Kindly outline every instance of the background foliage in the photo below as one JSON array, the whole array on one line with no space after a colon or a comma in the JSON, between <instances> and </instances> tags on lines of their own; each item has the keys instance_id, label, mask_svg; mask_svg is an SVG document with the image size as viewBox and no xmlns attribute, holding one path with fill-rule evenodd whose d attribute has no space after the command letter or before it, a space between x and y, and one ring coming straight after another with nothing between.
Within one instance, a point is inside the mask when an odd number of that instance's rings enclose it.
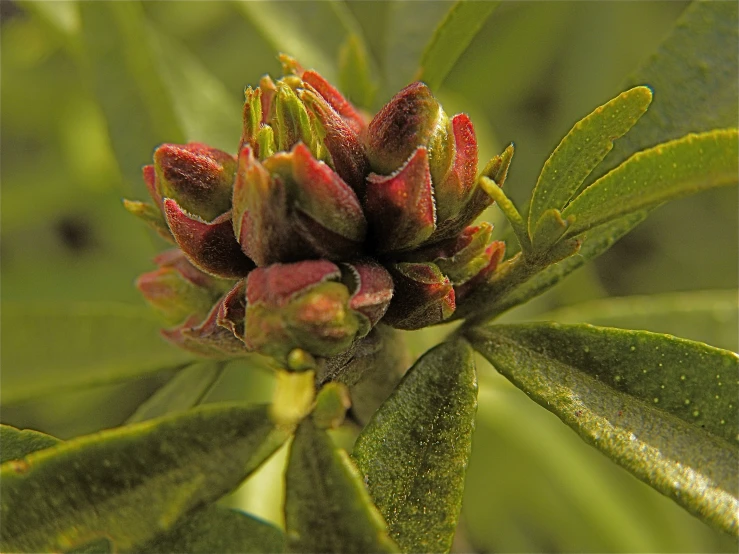
<instances>
[{"instance_id":1,"label":"background foliage","mask_svg":"<svg viewBox=\"0 0 739 554\"><path fill-rule=\"evenodd\" d=\"M164 246L122 209L120 199L146 197L140 171L158 143L198 139L233 152L238 138L243 87L267 72L278 73L277 51L289 52L333 81L343 82L352 99L373 110L414 77L423 60L424 47L452 2L285 2L2 3L1 47L2 311L2 422L37 429L63 439L156 415L156 405L141 406L189 357L159 341L158 325L131 284ZM454 548L460 551L736 551L736 542L712 530L581 442L571 431L502 378L479 357L479 408L461 526ZM643 84L638 74L662 62L662 73L685 81L688 96L695 76L680 74L668 50L644 67L688 4L681 2L513 2L500 4L444 79L437 75L438 95L448 113L466 111L476 124L483 162L515 140L516 154L505 190L521 205L527 199L548 154L576 120L632 84ZM506 322L541 319L631 327L671 333L737 351L736 307L738 232L736 189L722 189L671 203L658 211L606 254L545 295L504 317ZM273 385L269 373L252 368L265 361L258 359L177 374L197 382L203 401L269 400ZM281 525L281 466L285 460L284 449L224 503ZM377 85L372 96L340 68L362 44L369 51L368 73ZM407 335L415 358L443 334L442 328ZM599 298L656 294L635 313L630 300ZM502 216L494 209L487 215L504 229ZM625 145L618 157L645 145ZM686 110L701 108L682 102Z\"/></svg>"}]
</instances>

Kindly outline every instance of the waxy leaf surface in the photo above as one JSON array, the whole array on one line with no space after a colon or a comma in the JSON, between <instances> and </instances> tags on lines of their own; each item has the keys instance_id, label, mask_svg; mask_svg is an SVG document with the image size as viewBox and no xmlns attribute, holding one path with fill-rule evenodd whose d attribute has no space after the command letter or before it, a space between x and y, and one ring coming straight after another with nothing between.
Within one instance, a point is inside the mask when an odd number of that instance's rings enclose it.
<instances>
[{"instance_id":1,"label":"waxy leaf surface","mask_svg":"<svg viewBox=\"0 0 739 554\"><path fill-rule=\"evenodd\" d=\"M195 509L213 502L234 488L278 448L287 438L290 430L277 428L269 418L267 406L247 407L229 404L219 404L168 417L81 437L3 464L0 469L3 486L0 513L0 550L16 552L21 551L39 552L69 550L103 537L112 542L118 551L135 549L171 528L179 519Z\"/></svg>"},{"instance_id":2,"label":"waxy leaf surface","mask_svg":"<svg viewBox=\"0 0 739 554\"><path fill-rule=\"evenodd\" d=\"M396 389L375 414L357 439L352 455L378 508L387 521L391 535L404 552L448 552L451 546L461 505L466 469L471 449L471 439L477 402L477 383L472 349L464 340L439 345L427 353L410 369Z\"/></svg>"},{"instance_id":3,"label":"waxy leaf surface","mask_svg":"<svg viewBox=\"0 0 739 554\"><path fill-rule=\"evenodd\" d=\"M463 0L456 1L434 32L423 53L417 78L425 82L432 90L437 91L457 60L464 52L472 40L482 28L488 18L493 12L500 2L492 1L478 2Z\"/></svg>"},{"instance_id":4,"label":"waxy leaf surface","mask_svg":"<svg viewBox=\"0 0 739 554\"><path fill-rule=\"evenodd\" d=\"M670 34L651 57L628 80L628 85L649 84L655 95L654 101L645 115L624 138L618 141L613 150L596 172L601 175L636 152L663 142L679 138L688 133L694 133L735 126L739 115L737 99L739 84L739 51L736 47L739 37L739 5L734 2L699 1L690 3L678 20Z\"/></svg>"},{"instance_id":5,"label":"waxy leaf surface","mask_svg":"<svg viewBox=\"0 0 739 554\"><path fill-rule=\"evenodd\" d=\"M659 145L636 154L621 165L585 189L562 213L563 217L574 216L576 221L567 229L567 235L572 236L629 213L654 207L661 203L718 186L729 185L737 182L737 160L739 156L739 148L736 128L690 135Z\"/></svg>"},{"instance_id":6,"label":"waxy leaf surface","mask_svg":"<svg viewBox=\"0 0 739 554\"><path fill-rule=\"evenodd\" d=\"M735 535L739 532L739 477L735 469L739 465L737 395L739 391L737 354L671 336L590 326L541 323L537 324L490 326L468 330L467 334L474 346L505 376L537 402L554 413L584 439L641 479L711 524Z\"/></svg>"},{"instance_id":7,"label":"waxy leaf surface","mask_svg":"<svg viewBox=\"0 0 739 554\"><path fill-rule=\"evenodd\" d=\"M600 107L576 124L563 139L544 165L536 185L532 198L528 221L529 234L533 235L537 224L541 216L546 210L555 209L562 210L580 188L584 180L605 157L612 148L615 140L626 134L644 113L651 102L652 94L648 88L641 86L627 91Z\"/></svg>"},{"instance_id":8,"label":"waxy leaf surface","mask_svg":"<svg viewBox=\"0 0 739 554\"><path fill-rule=\"evenodd\" d=\"M3 347L0 356L3 371L0 398L6 403L60 390L115 382L187 363L193 356L168 344L159 334L162 322L147 308L118 303L96 303L20 304L4 302L2 311Z\"/></svg>"},{"instance_id":9,"label":"waxy leaf surface","mask_svg":"<svg viewBox=\"0 0 739 554\"><path fill-rule=\"evenodd\" d=\"M286 493L285 512L288 546L290 552L348 553L385 552L398 552L398 548L388 536L386 525L372 502L357 470L344 452L336 449L327 433L317 428L309 417L300 424L291 447L286 477Z\"/></svg>"}]
</instances>

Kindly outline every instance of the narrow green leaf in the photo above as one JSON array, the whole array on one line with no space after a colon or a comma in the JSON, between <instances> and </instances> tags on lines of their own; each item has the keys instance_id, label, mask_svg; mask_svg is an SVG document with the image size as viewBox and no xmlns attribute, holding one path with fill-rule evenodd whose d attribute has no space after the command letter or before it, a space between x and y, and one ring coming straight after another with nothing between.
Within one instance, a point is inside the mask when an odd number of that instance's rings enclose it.
<instances>
[{"instance_id":1,"label":"narrow green leaf","mask_svg":"<svg viewBox=\"0 0 739 554\"><path fill-rule=\"evenodd\" d=\"M669 334L709 344L713 346L736 352L739 347L738 294L736 290L722 291L695 291L642 296L616 297L596 300L566 307L536 317L537 319L567 323L589 323L594 325L632 329L637 329Z\"/></svg>"},{"instance_id":2,"label":"narrow green leaf","mask_svg":"<svg viewBox=\"0 0 739 554\"><path fill-rule=\"evenodd\" d=\"M736 128L688 135L635 154L620 166L592 184L570 203L562 213L563 217L574 216L575 220L565 234L572 237L591 228L635 211L654 207L663 202L696 193L714 187L737 183L737 160L739 156L738 134Z\"/></svg>"},{"instance_id":3,"label":"narrow green leaf","mask_svg":"<svg viewBox=\"0 0 739 554\"><path fill-rule=\"evenodd\" d=\"M168 554L172 553L193 554L199 553L242 554L280 553L285 551L285 536L280 529L249 514L240 511L213 505L186 518L183 522L167 533L141 548L141 552Z\"/></svg>"},{"instance_id":4,"label":"narrow green leaf","mask_svg":"<svg viewBox=\"0 0 739 554\"><path fill-rule=\"evenodd\" d=\"M436 29L453 6L454 2L443 0L412 2L396 0L389 3L386 16L384 48L382 59L385 80L384 99L388 99L400 89L411 82L418 70L425 46L429 43Z\"/></svg>"},{"instance_id":5,"label":"narrow green leaf","mask_svg":"<svg viewBox=\"0 0 739 554\"><path fill-rule=\"evenodd\" d=\"M417 78L424 81L433 91L437 91L457 60L465 51L473 39L480 31L488 18L500 2L491 1L477 2L479 1L457 0L436 29L425 49L421 58L419 71Z\"/></svg>"},{"instance_id":6,"label":"narrow green leaf","mask_svg":"<svg viewBox=\"0 0 739 554\"><path fill-rule=\"evenodd\" d=\"M371 66L372 62L364 43L358 35L351 33L342 46L339 55L339 83L343 94L356 105L367 109L371 108L377 89Z\"/></svg>"},{"instance_id":7,"label":"narrow green leaf","mask_svg":"<svg viewBox=\"0 0 739 554\"><path fill-rule=\"evenodd\" d=\"M187 363L194 356L167 343L160 335L161 322L146 308L120 303L83 303L27 304L4 302L1 317L3 346L0 356L3 371L0 397L3 403L14 402L54 391L115 382Z\"/></svg>"},{"instance_id":8,"label":"narrow green leaf","mask_svg":"<svg viewBox=\"0 0 739 554\"><path fill-rule=\"evenodd\" d=\"M4 551L25 551L36 552L68 550L102 537L110 540L118 551L134 549L170 528L182 517L195 508L211 503L234 488L276 450L288 438L289 430L276 427L269 418L267 406L249 407L218 403L182 414L81 437L4 464L0 468L3 487L2 493L0 547Z\"/></svg>"},{"instance_id":9,"label":"narrow green leaf","mask_svg":"<svg viewBox=\"0 0 739 554\"><path fill-rule=\"evenodd\" d=\"M215 384L223 373L225 362L219 361L207 361L193 364L180 370L173 378L159 389L128 418L127 423L135 423L177 412L185 411L199 404Z\"/></svg>"},{"instance_id":10,"label":"narrow green leaf","mask_svg":"<svg viewBox=\"0 0 739 554\"><path fill-rule=\"evenodd\" d=\"M447 552L451 547L461 506L466 469L471 449L471 439L477 402L477 383L472 349L465 341L457 341L439 345L427 353L411 368L393 393L380 408L359 436L352 454L375 503L387 521L391 535L404 552Z\"/></svg>"},{"instance_id":11,"label":"narrow green leaf","mask_svg":"<svg viewBox=\"0 0 739 554\"><path fill-rule=\"evenodd\" d=\"M645 219L648 213L645 211L632 214L592 230L588 232L578 253L546 268L501 297L491 295L489 288L482 284L465 303L463 309L458 309L454 316L465 317L470 313L481 314L475 319L488 320L545 292L557 284L568 275L581 267L588 261L596 258L608 250L611 246Z\"/></svg>"},{"instance_id":12,"label":"narrow green leaf","mask_svg":"<svg viewBox=\"0 0 739 554\"><path fill-rule=\"evenodd\" d=\"M544 212L550 209L562 210L581 187L586 178L605 157L613 147L614 141L628 132L646 111L652 99L650 88L639 86L625 92L596 109L576 124L562 140L544 165L538 179L531 202L528 219L529 234L533 236L536 226Z\"/></svg>"},{"instance_id":13,"label":"narrow green leaf","mask_svg":"<svg viewBox=\"0 0 739 554\"><path fill-rule=\"evenodd\" d=\"M122 172L129 183L141 182L141 166L150 161L153 146L163 142L181 143L185 138L170 98L150 51L143 6L138 2L80 2L81 39L86 55L85 69L106 118L112 147Z\"/></svg>"},{"instance_id":14,"label":"narrow green leaf","mask_svg":"<svg viewBox=\"0 0 739 554\"><path fill-rule=\"evenodd\" d=\"M186 141L204 142L215 147L231 152L235 152L241 131L241 90L228 91L223 83L219 80L181 44L158 29L147 27L146 35L158 73L171 101L171 107L182 129Z\"/></svg>"},{"instance_id":15,"label":"narrow green leaf","mask_svg":"<svg viewBox=\"0 0 739 554\"><path fill-rule=\"evenodd\" d=\"M291 448L286 477L286 494L285 511L288 545L288 550L292 552L322 552L343 553L398 552L397 547L387 534L386 524L372 503L358 472L344 451L336 449L326 432L315 427L311 418L307 418L299 426Z\"/></svg>"},{"instance_id":16,"label":"narrow green leaf","mask_svg":"<svg viewBox=\"0 0 739 554\"><path fill-rule=\"evenodd\" d=\"M541 405L554 413L587 441L634 474L693 513L716 526L735 535L739 532L739 478L735 469L739 463L737 396L739 392L737 354L670 336L581 325L545 324L500 325L471 329L467 333L474 346L505 376Z\"/></svg>"},{"instance_id":17,"label":"narrow green leaf","mask_svg":"<svg viewBox=\"0 0 739 554\"><path fill-rule=\"evenodd\" d=\"M361 38L361 30L348 7L342 2L259 2L241 1L235 4L245 17L275 50L296 57L304 67L316 69L331 82L337 82L336 56L349 33Z\"/></svg>"},{"instance_id":18,"label":"narrow green leaf","mask_svg":"<svg viewBox=\"0 0 739 554\"><path fill-rule=\"evenodd\" d=\"M44 433L28 429L21 430L8 425L0 424L0 444L3 446L0 449L0 464L10 460L18 460L35 451L40 450L54 446L62 441Z\"/></svg>"},{"instance_id":19,"label":"narrow green leaf","mask_svg":"<svg viewBox=\"0 0 739 554\"><path fill-rule=\"evenodd\" d=\"M693 133L735 126L739 116L739 105L736 100L739 93L739 50L735 47L739 41L739 6L734 2L695 1L691 3L678 20L671 33L653 55L628 79L627 87L648 82L655 94L655 99L648 112L627 136L617 142L615 148L596 172L601 175L613 168L633 154L646 148Z\"/></svg>"}]
</instances>

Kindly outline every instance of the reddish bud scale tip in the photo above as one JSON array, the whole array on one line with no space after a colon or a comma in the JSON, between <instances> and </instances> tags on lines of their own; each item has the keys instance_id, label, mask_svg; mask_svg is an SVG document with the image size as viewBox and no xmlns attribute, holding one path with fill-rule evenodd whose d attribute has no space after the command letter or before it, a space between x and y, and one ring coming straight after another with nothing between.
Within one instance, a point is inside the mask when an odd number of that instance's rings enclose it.
<instances>
[{"instance_id":1,"label":"reddish bud scale tip","mask_svg":"<svg viewBox=\"0 0 739 554\"><path fill-rule=\"evenodd\" d=\"M345 275L344 282L350 281L348 287L351 293L349 307L368 319L369 323L366 333L379 322L385 314L393 296L394 284L391 276L383 266L371 261L362 261L343 265L350 275Z\"/></svg>"},{"instance_id":2,"label":"reddish bud scale tip","mask_svg":"<svg viewBox=\"0 0 739 554\"><path fill-rule=\"evenodd\" d=\"M402 165L413 153L417 147L427 145L435 129L441 111L438 103L426 85L420 82L410 84L398 93L377 113L368 126L366 138L366 146L371 168L379 174L390 174Z\"/></svg>"},{"instance_id":3,"label":"reddish bud scale tip","mask_svg":"<svg viewBox=\"0 0 739 554\"><path fill-rule=\"evenodd\" d=\"M434 182L435 197L437 202L437 217L440 224L445 221L455 217L470 196L475 184L477 169L478 153L477 142L473 125L466 114L458 114L452 118L453 148L454 156L446 174L438 182Z\"/></svg>"},{"instance_id":4,"label":"reddish bud scale tip","mask_svg":"<svg viewBox=\"0 0 739 554\"><path fill-rule=\"evenodd\" d=\"M473 289L482 283L488 280L495 271L505 255L505 243L502 241L494 241L485 249L485 254L489 261L474 277L466 282L455 287L457 301L461 305Z\"/></svg>"},{"instance_id":5,"label":"reddish bud scale tip","mask_svg":"<svg viewBox=\"0 0 739 554\"><path fill-rule=\"evenodd\" d=\"M216 324L229 330L238 338L243 340L245 332L246 302L246 282L242 278L222 299L218 305L218 310L216 316Z\"/></svg>"},{"instance_id":6,"label":"reddish bud scale tip","mask_svg":"<svg viewBox=\"0 0 739 554\"><path fill-rule=\"evenodd\" d=\"M388 252L404 250L420 245L434 232L436 216L427 152L424 147L418 147L399 171L389 177L372 174L368 177L365 208L375 246L379 252Z\"/></svg>"},{"instance_id":7,"label":"reddish bud scale tip","mask_svg":"<svg viewBox=\"0 0 739 554\"><path fill-rule=\"evenodd\" d=\"M437 266L431 263L400 263L391 265L390 269L395 285L395 294L383 321L395 328L407 330L418 329L444 321L456 310L455 292L449 279L443 275Z\"/></svg>"},{"instance_id":8,"label":"reddish bud scale tip","mask_svg":"<svg viewBox=\"0 0 739 554\"><path fill-rule=\"evenodd\" d=\"M203 321L198 324L199 318L192 317L178 327L163 330L162 334L166 339L183 348L204 356L221 359L226 359L245 355L250 351L241 337L236 335L228 325L222 325L218 324L219 314L224 310L223 303L230 296L226 294L220 301L216 303Z\"/></svg>"},{"instance_id":9,"label":"reddish bud scale tip","mask_svg":"<svg viewBox=\"0 0 739 554\"><path fill-rule=\"evenodd\" d=\"M354 192L328 165L315 159L305 145L299 143L292 151L292 175L295 185L296 205L303 211L327 229L354 242L361 243L365 238L367 225L360 202Z\"/></svg>"},{"instance_id":10,"label":"reddish bud scale tip","mask_svg":"<svg viewBox=\"0 0 739 554\"><path fill-rule=\"evenodd\" d=\"M156 205L161 209L162 203L162 196L157 192L156 177L156 170L154 165L147 165L142 168L142 176L150 196Z\"/></svg>"},{"instance_id":11,"label":"reddish bud scale tip","mask_svg":"<svg viewBox=\"0 0 739 554\"><path fill-rule=\"evenodd\" d=\"M308 89L301 92L301 98L305 103L323 132L323 143L331 158L332 165L337 174L361 197L365 194L365 179L369 171L369 163L355 131L340 117L338 113L320 97L316 91Z\"/></svg>"},{"instance_id":12,"label":"reddish bud scale tip","mask_svg":"<svg viewBox=\"0 0 739 554\"><path fill-rule=\"evenodd\" d=\"M159 147L154 154L157 192L162 196L176 199L184 209L208 221L212 220L230 208L232 184L236 168L236 159L227 153L199 143L190 143L186 145L165 144Z\"/></svg>"},{"instance_id":13,"label":"reddish bud scale tip","mask_svg":"<svg viewBox=\"0 0 739 554\"><path fill-rule=\"evenodd\" d=\"M191 216L184 211L174 199L165 199L164 204L165 216L170 229L179 246L193 265L205 272L223 278L240 278L246 276L255 266L253 262L245 256L234 237L230 211L208 223Z\"/></svg>"},{"instance_id":14,"label":"reddish bud scale tip","mask_svg":"<svg viewBox=\"0 0 739 554\"><path fill-rule=\"evenodd\" d=\"M356 135L361 135L365 130L367 126L365 120L349 101L345 99L343 95L319 74L313 70L303 72L301 77L304 82L315 90L335 111Z\"/></svg>"},{"instance_id":15,"label":"reddish bud scale tip","mask_svg":"<svg viewBox=\"0 0 739 554\"><path fill-rule=\"evenodd\" d=\"M273 264L267 267L254 269L247 278L246 293L247 301L250 305L260 303L275 307L283 307L297 294L328 280L338 280L342 276L338 266L325 260L310 260L291 264Z\"/></svg>"}]
</instances>

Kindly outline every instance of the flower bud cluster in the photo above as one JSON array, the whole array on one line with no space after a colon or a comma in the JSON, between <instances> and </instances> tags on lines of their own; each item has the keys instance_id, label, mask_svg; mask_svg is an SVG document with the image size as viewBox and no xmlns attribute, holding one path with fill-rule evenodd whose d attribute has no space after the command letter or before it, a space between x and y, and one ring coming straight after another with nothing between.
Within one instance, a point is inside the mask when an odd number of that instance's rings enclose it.
<instances>
[{"instance_id":1,"label":"flower bud cluster","mask_svg":"<svg viewBox=\"0 0 739 554\"><path fill-rule=\"evenodd\" d=\"M138 285L145 298L177 326L162 332L172 342L206 356L229 357L255 351L283 359L296 347L323 358L342 354L380 322L401 329L416 329L446 321L477 283L487 280L503 256L504 244L491 239L490 224L470 225L492 200L477 184L477 144L473 125L464 113L449 117L424 83L416 82L399 91L370 121L318 73L304 69L291 58L281 56L287 75L276 82L266 75L257 88L246 88L242 132L236 156L198 143L161 145L154 153L154 164L144 167L143 176L154 205L126 200L126 207L178 247L154 260L160 268L139 278ZM513 152L511 147L488 163L484 174L502 186Z\"/></svg>"}]
</instances>

